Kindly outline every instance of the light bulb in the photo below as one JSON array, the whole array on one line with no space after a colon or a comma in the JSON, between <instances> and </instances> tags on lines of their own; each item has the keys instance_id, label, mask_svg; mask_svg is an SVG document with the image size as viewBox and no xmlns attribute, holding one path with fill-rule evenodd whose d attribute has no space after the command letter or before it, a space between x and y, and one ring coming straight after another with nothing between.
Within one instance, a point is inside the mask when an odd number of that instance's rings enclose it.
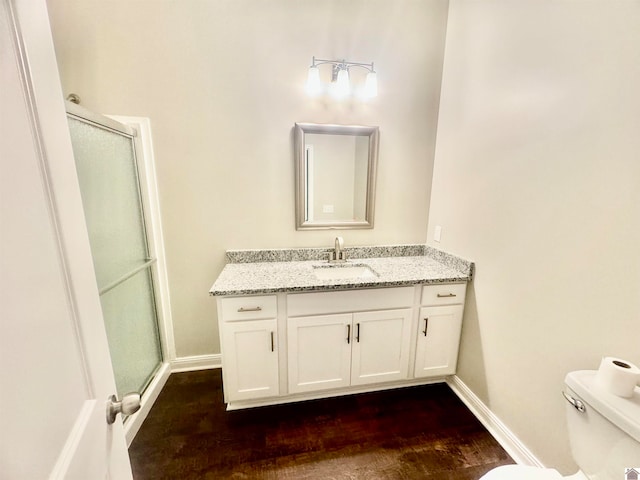
<instances>
[{"instance_id":1,"label":"light bulb","mask_svg":"<svg viewBox=\"0 0 640 480\"><path fill-rule=\"evenodd\" d=\"M320 80L319 71L318 67L314 66L309 68L307 81L306 84L306 91L308 95L316 96L320 94L322 90L322 85Z\"/></svg>"},{"instance_id":2,"label":"light bulb","mask_svg":"<svg viewBox=\"0 0 640 480\"><path fill-rule=\"evenodd\" d=\"M333 95L338 98L343 98L349 95L350 91L350 86L349 75L348 71L345 67L344 69L339 69L337 76L336 82L333 86Z\"/></svg>"},{"instance_id":3,"label":"light bulb","mask_svg":"<svg viewBox=\"0 0 640 480\"><path fill-rule=\"evenodd\" d=\"M364 92L364 97L368 98L372 98L377 96L377 73L372 71L367 74L365 83Z\"/></svg>"}]
</instances>

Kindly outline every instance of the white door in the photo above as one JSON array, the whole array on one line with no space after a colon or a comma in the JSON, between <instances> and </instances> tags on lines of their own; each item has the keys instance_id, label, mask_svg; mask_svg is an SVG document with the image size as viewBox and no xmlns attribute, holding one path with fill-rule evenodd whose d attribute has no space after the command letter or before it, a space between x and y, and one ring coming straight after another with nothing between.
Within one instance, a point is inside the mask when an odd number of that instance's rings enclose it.
<instances>
[{"instance_id":1,"label":"white door","mask_svg":"<svg viewBox=\"0 0 640 480\"><path fill-rule=\"evenodd\" d=\"M316 316L289 318L287 328L289 393L296 393L350 386L351 355L351 343L353 339L352 325L352 314L338 314Z\"/></svg>"},{"instance_id":2,"label":"white door","mask_svg":"<svg viewBox=\"0 0 640 480\"><path fill-rule=\"evenodd\" d=\"M225 363L224 376L224 388L227 402L275 396L279 395L278 355L276 342L277 324L276 318L265 320L253 320L241 322L227 322L223 324L222 338Z\"/></svg>"},{"instance_id":3,"label":"white door","mask_svg":"<svg viewBox=\"0 0 640 480\"><path fill-rule=\"evenodd\" d=\"M423 377L447 375L455 373L457 361L462 321L463 305L447 306L425 307L420 309L419 327L416 352L415 369L414 373L415 377Z\"/></svg>"},{"instance_id":4,"label":"white door","mask_svg":"<svg viewBox=\"0 0 640 480\"><path fill-rule=\"evenodd\" d=\"M0 411L4 412L0 449L0 471L5 479L131 479L132 475L120 418L112 426L106 423L106 400L115 390L115 386L66 120L62 95L44 0L1 0L0 11L0 249L0 388Z\"/></svg>"},{"instance_id":5,"label":"white door","mask_svg":"<svg viewBox=\"0 0 640 480\"><path fill-rule=\"evenodd\" d=\"M354 337L352 349L352 362L351 385L359 385L407 379L408 372L412 309L407 309L391 310L355 313L353 319Z\"/></svg>"}]
</instances>

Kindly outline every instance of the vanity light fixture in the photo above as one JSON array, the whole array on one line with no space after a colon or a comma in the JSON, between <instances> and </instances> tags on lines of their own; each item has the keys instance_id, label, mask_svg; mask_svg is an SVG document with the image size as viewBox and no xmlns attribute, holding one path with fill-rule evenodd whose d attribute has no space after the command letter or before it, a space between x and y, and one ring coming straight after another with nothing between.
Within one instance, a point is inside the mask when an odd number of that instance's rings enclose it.
<instances>
[{"instance_id":1,"label":"vanity light fixture","mask_svg":"<svg viewBox=\"0 0 640 480\"><path fill-rule=\"evenodd\" d=\"M314 55L312 58L312 64L309 68L306 86L306 90L309 95L315 96L321 94L324 89L320 77L319 66L326 64L332 65L332 83L329 90L336 98L345 98L351 94L351 88L349 74L350 67L359 67L368 70L364 87L362 91L362 96L366 98L371 98L377 96L377 78L373 63L367 63L353 62L345 60L332 60L316 59Z\"/></svg>"}]
</instances>

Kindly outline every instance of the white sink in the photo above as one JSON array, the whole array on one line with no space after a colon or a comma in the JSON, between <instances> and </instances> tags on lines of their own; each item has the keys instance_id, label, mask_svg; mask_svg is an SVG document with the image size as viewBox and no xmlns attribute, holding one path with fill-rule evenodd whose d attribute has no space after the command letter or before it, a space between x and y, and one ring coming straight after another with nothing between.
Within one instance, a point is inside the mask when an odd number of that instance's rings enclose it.
<instances>
[{"instance_id":1,"label":"white sink","mask_svg":"<svg viewBox=\"0 0 640 480\"><path fill-rule=\"evenodd\" d=\"M331 280L358 279L375 278L379 275L369 267L365 265L333 265L331 266L318 266L314 267L314 275L321 280Z\"/></svg>"}]
</instances>

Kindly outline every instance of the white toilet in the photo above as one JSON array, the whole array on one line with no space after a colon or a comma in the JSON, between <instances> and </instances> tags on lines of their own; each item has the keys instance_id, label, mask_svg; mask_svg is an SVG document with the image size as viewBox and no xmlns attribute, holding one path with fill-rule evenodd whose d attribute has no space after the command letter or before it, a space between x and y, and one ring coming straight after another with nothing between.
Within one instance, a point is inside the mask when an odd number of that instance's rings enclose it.
<instances>
[{"instance_id":1,"label":"white toilet","mask_svg":"<svg viewBox=\"0 0 640 480\"><path fill-rule=\"evenodd\" d=\"M573 457L580 470L575 474L564 478L557 470L513 465L498 467L485 474L480 480L550 480L554 479L577 480L625 480L625 469L640 468L640 388L636 387L633 397L629 398L618 397L595 385L596 371L575 371L566 375L564 396L567 400L567 413L569 437Z\"/></svg>"}]
</instances>

